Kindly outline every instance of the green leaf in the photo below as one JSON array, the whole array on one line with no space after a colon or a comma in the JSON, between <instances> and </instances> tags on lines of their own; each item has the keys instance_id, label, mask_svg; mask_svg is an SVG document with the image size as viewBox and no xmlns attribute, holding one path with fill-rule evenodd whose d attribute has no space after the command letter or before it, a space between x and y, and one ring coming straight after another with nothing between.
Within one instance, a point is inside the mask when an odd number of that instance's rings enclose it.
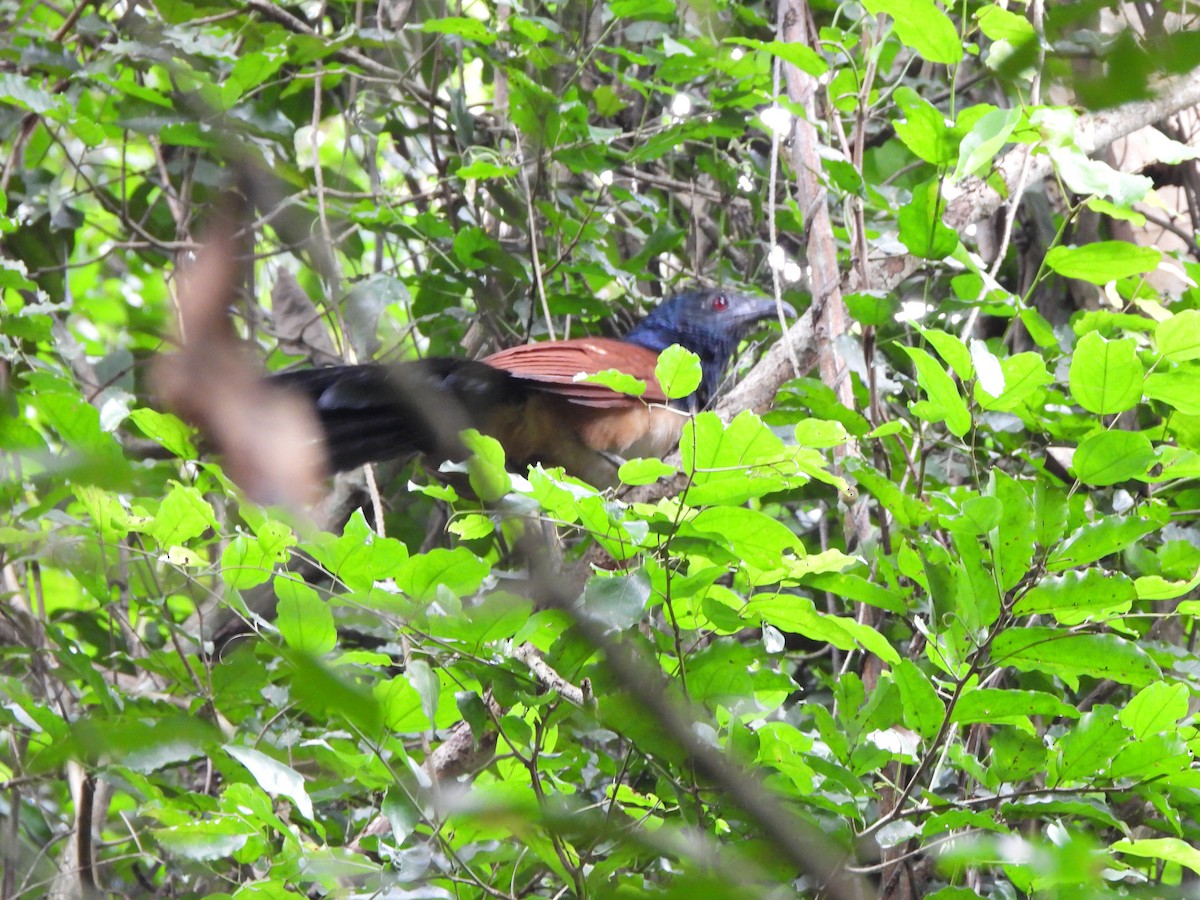
<instances>
[{"instance_id":1,"label":"green leaf","mask_svg":"<svg viewBox=\"0 0 1200 900\"><path fill-rule=\"evenodd\" d=\"M1141 576L1134 581L1138 599L1145 600L1171 600L1185 595L1200 585L1200 568L1189 581L1172 581L1159 576Z\"/></svg>"},{"instance_id":2,"label":"green leaf","mask_svg":"<svg viewBox=\"0 0 1200 900\"><path fill-rule=\"evenodd\" d=\"M990 39L994 41L1004 40L1014 45L1036 40L1036 33L1031 23L1022 15L997 6L988 6L979 10L975 15L981 31Z\"/></svg>"},{"instance_id":3,"label":"green leaf","mask_svg":"<svg viewBox=\"0 0 1200 900\"><path fill-rule=\"evenodd\" d=\"M292 768L253 748L227 744L224 748L225 752L243 765L263 790L268 794L286 796L305 818L312 820L314 816L312 802L307 792L303 776Z\"/></svg>"},{"instance_id":4,"label":"green leaf","mask_svg":"<svg viewBox=\"0 0 1200 900\"><path fill-rule=\"evenodd\" d=\"M898 215L900 241L915 255L929 260L940 260L952 254L960 246L958 233L944 224L942 217L946 206L941 197L939 181L931 180L914 188L910 202L901 209Z\"/></svg>"},{"instance_id":5,"label":"green leaf","mask_svg":"<svg viewBox=\"0 0 1200 900\"><path fill-rule=\"evenodd\" d=\"M177 417L147 408L137 408L130 411L129 419L147 436L181 459L196 459L197 451L191 439L191 429Z\"/></svg>"},{"instance_id":6,"label":"green leaf","mask_svg":"<svg viewBox=\"0 0 1200 900\"><path fill-rule=\"evenodd\" d=\"M1141 400L1144 369L1136 354L1135 339L1107 340L1096 332L1090 332L1078 340L1069 371L1070 390L1075 399L1085 410L1102 415L1114 414L1130 409Z\"/></svg>"},{"instance_id":7,"label":"green leaf","mask_svg":"<svg viewBox=\"0 0 1200 900\"><path fill-rule=\"evenodd\" d=\"M168 853L199 862L206 862L229 857L244 846L250 838L256 834L255 828L247 822L227 818L223 819L188 823L162 828L151 829L153 837Z\"/></svg>"},{"instance_id":8,"label":"green leaf","mask_svg":"<svg viewBox=\"0 0 1200 900\"><path fill-rule=\"evenodd\" d=\"M1049 786L1090 781L1099 773L1107 770L1116 754L1130 742L1131 735L1115 714L1113 707L1101 704L1083 715L1076 724L1059 739L1057 747L1058 754L1057 765L1052 765L1047 781Z\"/></svg>"},{"instance_id":9,"label":"green leaf","mask_svg":"<svg viewBox=\"0 0 1200 900\"><path fill-rule=\"evenodd\" d=\"M1053 613L1062 624L1079 624L1091 616L1103 618L1115 613L1128 611L1136 596L1133 581L1123 573L1092 568L1079 572L1066 572L1061 575L1044 577L1014 604L1013 612L1018 615Z\"/></svg>"},{"instance_id":10,"label":"green leaf","mask_svg":"<svg viewBox=\"0 0 1200 900\"><path fill-rule=\"evenodd\" d=\"M688 504L695 506L719 503L735 504L770 493L806 484L815 475L826 476L824 459L817 451L796 447L785 448L782 441L757 415L746 410L727 425L713 412L704 412L685 423L680 445L683 469L694 474L686 495Z\"/></svg>"},{"instance_id":11,"label":"green leaf","mask_svg":"<svg viewBox=\"0 0 1200 900\"><path fill-rule=\"evenodd\" d=\"M1102 486L1106 486L1145 476L1150 466L1154 464L1156 456L1149 438L1139 432L1117 431L1103 431L1087 437L1075 451L1071 466L1082 483Z\"/></svg>"},{"instance_id":12,"label":"green leaf","mask_svg":"<svg viewBox=\"0 0 1200 900\"><path fill-rule=\"evenodd\" d=\"M927 162L939 166L948 166L957 158L957 146L949 131L944 114L922 98L913 89L902 85L895 91L894 98L897 106L904 115L904 120L895 122L894 126L897 137L917 156ZM884 324L880 321L863 324Z\"/></svg>"},{"instance_id":13,"label":"green leaf","mask_svg":"<svg viewBox=\"0 0 1200 900\"><path fill-rule=\"evenodd\" d=\"M926 739L931 739L937 735L945 715L945 706L930 680L911 660L902 659L892 667L893 678L900 692L904 708L904 724Z\"/></svg>"},{"instance_id":14,"label":"green leaf","mask_svg":"<svg viewBox=\"0 0 1200 900\"><path fill-rule=\"evenodd\" d=\"M1022 119L1022 113L1019 106L1004 110L998 109L988 113L978 120L960 143L958 164L953 177L956 182L966 177L979 174L993 163Z\"/></svg>"},{"instance_id":15,"label":"green leaf","mask_svg":"<svg viewBox=\"0 0 1200 900\"><path fill-rule=\"evenodd\" d=\"M644 485L651 484L663 478L671 477L678 472L676 468L657 458L639 458L626 461L618 468L618 477L622 483L629 485Z\"/></svg>"},{"instance_id":16,"label":"green leaf","mask_svg":"<svg viewBox=\"0 0 1200 900\"><path fill-rule=\"evenodd\" d=\"M783 523L759 511L741 507L719 506L705 509L679 527L680 536L705 536L730 548L736 556L745 563L763 571L779 569L785 554L797 558L807 555L798 537Z\"/></svg>"},{"instance_id":17,"label":"green leaf","mask_svg":"<svg viewBox=\"0 0 1200 900\"><path fill-rule=\"evenodd\" d=\"M1084 566L1123 550L1146 535L1158 529L1160 525L1151 519L1125 516L1110 516L1093 523L1082 526L1074 532L1066 542L1052 551L1047 560L1047 570L1053 572Z\"/></svg>"},{"instance_id":18,"label":"green leaf","mask_svg":"<svg viewBox=\"0 0 1200 900\"><path fill-rule=\"evenodd\" d=\"M424 554L412 557L403 563L395 573L396 584L416 601L429 602L436 599L440 587L459 597L474 593L491 571L488 564L463 547L453 549L437 548Z\"/></svg>"},{"instance_id":19,"label":"green leaf","mask_svg":"<svg viewBox=\"0 0 1200 900\"><path fill-rule=\"evenodd\" d=\"M637 397L644 395L646 388L645 382L629 374L616 369L610 369L590 374L581 373L572 379L577 382L597 384L607 387L616 392Z\"/></svg>"},{"instance_id":20,"label":"green leaf","mask_svg":"<svg viewBox=\"0 0 1200 900\"><path fill-rule=\"evenodd\" d=\"M1121 683L1140 687L1161 677L1161 672L1150 656L1136 644L1111 634L1076 634L1045 627L1008 628L996 636L991 649L992 657L997 665L1011 666L1021 671L1038 671L1060 676L1076 689L1080 677L1105 678Z\"/></svg>"},{"instance_id":21,"label":"green leaf","mask_svg":"<svg viewBox=\"0 0 1200 900\"><path fill-rule=\"evenodd\" d=\"M1113 852L1174 863L1200 874L1200 850L1187 841L1172 837L1158 838L1124 839L1112 843L1109 849Z\"/></svg>"},{"instance_id":22,"label":"green leaf","mask_svg":"<svg viewBox=\"0 0 1200 900\"><path fill-rule=\"evenodd\" d=\"M810 599L796 595L774 594L756 596L747 604L746 613L789 633L801 634L813 640L829 643L842 650L865 649L890 664L897 665L901 657L878 631L849 617L828 615L818 612Z\"/></svg>"},{"instance_id":23,"label":"green leaf","mask_svg":"<svg viewBox=\"0 0 1200 900\"><path fill-rule=\"evenodd\" d=\"M471 454L467 461L468 478L472 490L480 500L486 503L493 503L507 495L512 488L511 478L505 467L505 456L503 447L495 438L481 434L474 429L466 429L460 434L464 444Z\"/></svg>"},{"instance_id":24,"label":"green leaf","mask_svg":"<svg viewBox=\"0 0 1200 900\"><path fill-rule=\"evenodd\" d=\"M1074 708L1054 695L1043 691L984 688L964 691L955 705L952 717L953 722L965 724L984 722L998 724L1011 724L1027 721L1030 717L1037 716L1052 720L1058 718L1078 718L1079 714Z\"/></svg>"},{"instance_id":25,"label":"green leaf","mask_svg":"<svg viewBox=\"0 0 1200 900\"><path fill-rule=\"evenodd\" d=\"M184 544L211 528L215 529L219 527L212 507L196 488L173 482L171 490L162 502L147 530L163 548Z\"/></svg>"},{"instance_id":26,"label":"green leaf","mask_svg":"<svg viewBox=\"0 0 1200 900\"><path fill-rule=\"evenodd\" d=\"M1134 739L1141 740L1158 733L1174 733L1179 722L1189 714L1189 690L1185 684L1175 683L1155 682L1142 689L1119 712L1120 721L1132 732Z\"/></svg>"},{"instance_id":27,"label":"green leaf","mask_svg":"<svg viewBox=\"0 0 1200 900\"><path fill-rule=\"evenodd\" d=\"M1146 377L1143 387L1144 394L1146 398L1164 403L1176 410L1190 416L1200 415L1200 374L1193 371L1171 371L1167 372L1153 372Z\"/></svg>"},{"instance_id":28,"label":"green leaf","mask_svg":"<svg viewBox=\"0 0 1200 900\"><path fill-rule=\"evenodd\" d=\"M983 409L991 411L1007 411L1015 409L1031 397L1039 389L1053 382L1053 378L1047 370L1044 360L1040 354L1026 352L1002 359L1000 364L1004 382L1004 391L998 396L991 395L979 382L975 384L974 397Z\"/></svg>"},{"instance_id":29,"label":"green leaf","mask_svg":"<svg viewBox=\"0 0 1200 900\"><path fill-rule=\"evenodd\" d=\"M1034 555L1034 516L1032 503L1022 484L996 467L991 472L989 480L989 494L1002 503L1003 513L992 540L998 566L998 577L1001 590L1006 592L1016 586L1029 570Z\"/></svg>"},{"instance_id":30,"label":"green leaf","mask_svg":"<svg viewBox=\"0 0 1200 900\"><path fill-rule=\"evenodd\" d=\"M486 160L476 160L469 164L461 166L454 173L456 177L465 180L483 180L495 178L508 178L516 175L519 170L516 166L504 165L499 165Z\"/></svg>"},{"instance_id":31,"label":"green leaf","mask_svg":"<svg viewBox=\"0 0 1200 900\"><path fill-rule=\"evenodd\" d=\"M941 358L959 379L965 381L975 376L974 368L971 354L966 344L957 336L936 328L926 328L918 326L918 330L922 337L931 344Z\"/></svg>"},{"instance_id":32,"label":"green leaf","mask_svg":"<svg viewBox=\"0 0 1200 900\"><path fill-rule=\"evenodd\" d=\"M742 37L731 37L726 39L726 43L744 46L763 51L784 61L806 73L815 77L823 76L829 69L829 64L813 49L801 43L774 41L763 41Z\"/></svg>"},{"instance_id":33,"label":"green leaf","mask_svg":"<svg viewBox=\"0 0 1200 900\"><path fill-rule=\"evenodd\" d=\"M442 16L428 19L422 22L419 30L425 33L437 33L457 36L484 45L489 45L495 42L497 35L486 23L474 18L450 16Z\"/></svg>"},{"instance_id":34,"label":"green leaf","mask_svg":"<svg viewBox=\"0 0 1200 900\"><path fill-rule=\"evenodd\" d=\"M865 603L894 613L903 614L908 610L903 599L891 590L852 573L822 573L804 578L804 585L816 590L829 592L839 597L858 603Z\"/></svg>"},{"instance_id":35,"label":"green leaf","mask_svg":"<svg viewBox=\"0 0 1200 900\"><path fill-rule=\"evenodd\" d=\"M668 399L684 398L692 394L700 385L702 373L699 357L694 353L674 343L659 354L655 369L655 376Z\"/></svg>"},{"instance_id":36,"label":"green leaf","mask_svg":"<svg viewBox=\"0 0 1200 900\"><path fill-rule=\"evenodd\" d=\"M902 347L912 360L916 369L918 383L928 396L928 402L918 410L918 404L911 404L914 412L928 421L936 422L944 420L951 433L958 437L965 435L970 428L971 419L965 403L954 382L937 361L926 351L913 347Z\"/></svg>"},{"instance_id":37,"label":"green leaf","mask_svg":"<svg viewBox=\"0 0 1200 900\"><path fill-rule=\"evenodd\" d=\"M875 15L886 14L893 18L895 32L900 41L914 50L929 62L951 65L962 59L963 50L954 22L931 0L865 0L864 5L868 11Z\"/></svg>"},{"instance_id":38,"label":"green leaf","mask_svg":"<svg viewBox=\"0 0 1200 900\"><path fill-rule=\"evenodd\" d=\"M1060 275L1100 285L1122 278L1146 273L1156 268L1162 259L1162 252L1152 247L1141 246L1122 241L1105 241L1085 245L1081 247L1054 246L1046 255L1045 262L1048 268Z\"/></svg>"},{"instance_id":39,"label":"green leaf","mask_svg":"<svg viewBox=\"0 0 1200 900\"><path fill-rule=\"evenodd\" d=\"M1200 359L1200 310L1184 310L1159 323L1155 331L1155 343L1159 353L1172 362L1181 362L1189 360Z\"/></svg>"},{"instance_id":40,"label":"green leaf","mask_svg":"<svg viewBox=\"0 0 1200 900\"><path fill-rule=\"evenodd\" d=\"M321 656L328 653L335 647L337 637L332 614L326 602L322 600L315 590L302 582L281 577L274 581L274 591L279 600L276 617L276 624L289 647L312 656Z\"/></svg>"}]
</instances>

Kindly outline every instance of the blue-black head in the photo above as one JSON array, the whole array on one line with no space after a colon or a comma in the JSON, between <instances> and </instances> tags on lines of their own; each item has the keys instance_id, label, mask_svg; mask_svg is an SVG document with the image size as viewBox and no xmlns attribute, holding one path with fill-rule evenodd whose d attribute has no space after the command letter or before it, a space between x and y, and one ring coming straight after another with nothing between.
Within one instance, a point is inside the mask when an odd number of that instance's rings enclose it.
<instances>
[{"instance_id":1,"label":"blue-black head","mask_svg":"<svg viewBox=\"0 0 1200 900\"><path fill-rule=\"evenodd\" d=\"M625 340L659 352L672 344L678 344L699 355L703 376L698 390L682 404L693 411L707 405L716 391L742 338L759 323L778 316L775 300L745 296L721 289L694 291L674 296L660 304L626 336ZM786 303L782 307L789 316L796 316L794 309Z\"/></svg>"}]
</instances>

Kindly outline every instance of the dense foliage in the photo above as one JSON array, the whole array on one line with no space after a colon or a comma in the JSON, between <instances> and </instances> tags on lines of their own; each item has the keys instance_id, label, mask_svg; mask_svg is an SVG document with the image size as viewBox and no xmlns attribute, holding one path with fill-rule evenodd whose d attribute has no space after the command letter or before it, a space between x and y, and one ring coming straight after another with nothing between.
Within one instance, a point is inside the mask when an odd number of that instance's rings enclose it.
<instances>
[{"instance_id":1,"label":"dense foliage","mask_svg":"<svg viewBox=\"0 0 1200 900\"><path fill-rule=\"evenodd\" d=\"M343 897L689 896L1183 896L1200 871L1200 737L1194 723L1199 603L1200 331L1192 113L1200 54L1187 4L893 1L677 4L659 0L545 2L217 3L0 0L0 388L0 728L0 896ZM217 231L233 236L233 323L267 367L484 352L530 339L620 332L658 297L697 282L778 296L806 314L774 360L770 410L696 417L675 459L626 463L621 491L603 491L542 468L509 476L486 441L469 475L475 492L400 463L337 478L325 503L302 510L251 503L198 434L155 400L154 360L177 343L177 277ZM661 380L688 378L685 359ZM761 354L745 346L742 375Z\"/></svg>"}]
</instances>

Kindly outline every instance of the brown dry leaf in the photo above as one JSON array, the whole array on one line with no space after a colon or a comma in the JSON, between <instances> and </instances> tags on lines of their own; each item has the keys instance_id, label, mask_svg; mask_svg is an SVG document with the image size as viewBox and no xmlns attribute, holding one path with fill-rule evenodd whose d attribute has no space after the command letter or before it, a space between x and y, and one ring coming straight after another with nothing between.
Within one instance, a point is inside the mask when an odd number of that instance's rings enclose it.
<instances>
[{"instance_id":1,"label":"brown dry leaf","mask_svg":"<svg viewBox=\"0 0 1200 900\"><path fill-rule=\"evenodd\" d=\"M272 321L282 350L288 354L305 356L315 365L337 364L343 361L337 352L331 339L324 318L291 271L281 270L271 292L272 304Z\"/></svg>"},{"instance_id":2,"label":"brown dry leaf","mask_svg":"<svg viewBox=\"0 0 1200 900\"><path fill-rule=\"evenodd\" d=\"M177 298L182 349L157 360L152 373L153 388L164 403L184 419L195 425L223 456L223 469L254 500L299 508L318 500L322 493L327 466L319 422L307 401L265 381L256 358L235 334L228 312L234 297L236 247L228 223L212 233L189 264L179 272Z\"/></svg>"}]
</instances>

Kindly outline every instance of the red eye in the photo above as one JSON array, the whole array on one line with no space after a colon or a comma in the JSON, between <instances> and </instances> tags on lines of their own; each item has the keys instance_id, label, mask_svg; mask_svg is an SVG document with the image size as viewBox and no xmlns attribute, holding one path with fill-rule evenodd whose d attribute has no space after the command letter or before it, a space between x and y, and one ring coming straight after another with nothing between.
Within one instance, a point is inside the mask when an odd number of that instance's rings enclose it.
<instances>
[{"instance_id":1,"label":"red eye","mask_svg":"<svg viewBox=\"0 0 1200 900\"><path fill-rule=\"evenodd\" d=\"M720 312L726 310L729 305L729 301L727 297L721 294L717 294L711 301L711 308L715 311Z\"/></svg>"}]
</instances>

